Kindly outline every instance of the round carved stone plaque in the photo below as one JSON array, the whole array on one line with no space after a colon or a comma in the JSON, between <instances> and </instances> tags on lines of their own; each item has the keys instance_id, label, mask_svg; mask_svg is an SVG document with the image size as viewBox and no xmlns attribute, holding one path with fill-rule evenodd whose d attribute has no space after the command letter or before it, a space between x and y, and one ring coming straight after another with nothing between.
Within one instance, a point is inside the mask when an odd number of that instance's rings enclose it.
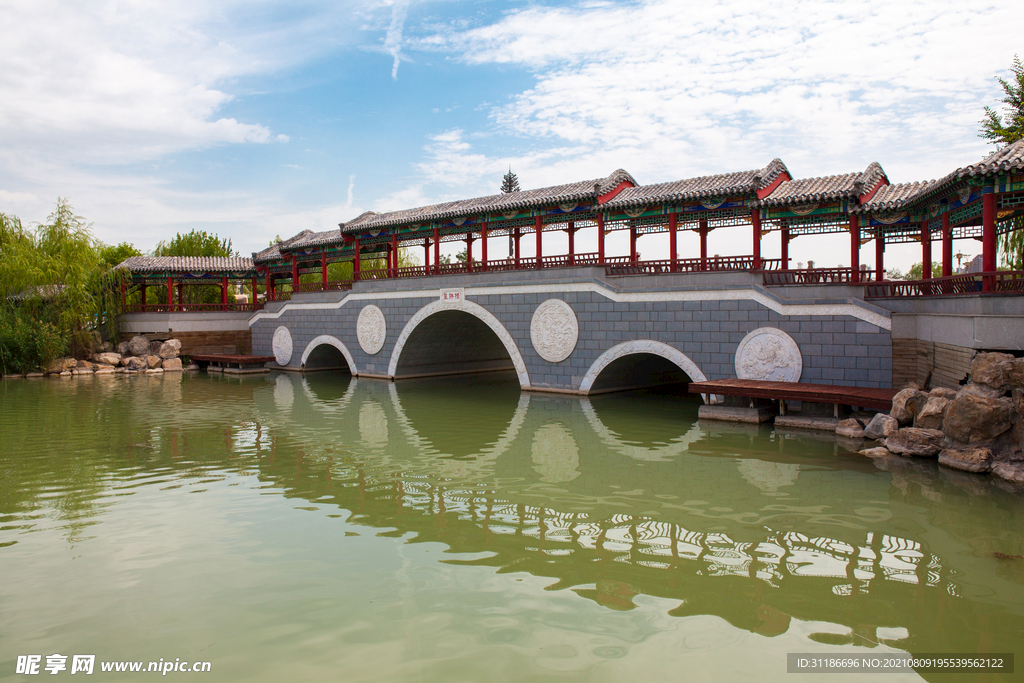
<instances>
[{"instance_id":1,"label":"round carved stone plaque","mask_svg":"<svg viewBox=\"0 0 1024 683\"><path fill-rule=\"evenodd\" d=\"M277 363L282 366L287 365L291 359L293 351L293 341L289 330L283 326L279 326L275 331L272 340L272 349Z\"/></svg>"},{"instance_id":2,"label":"round carved stone plaque","mask_svg":"<svg viewBox=\"0 0 1024 683\"><path fill-rule=\"evenodd\" d=\"M384 315L378 307L372 304L364 307L358 315L356 327L357 339L362 349L369 355L373 355L379 352L384 344L386 333L386 323Z\"/></svg>"},{"instance_id":3,"label":"round carved stone plaque","mask_svg":"<svg viewBox=\"0 0 1024 683\"><path fill-rule=\"evenodd\" d=\"M539 305L532 317L531 324L531 340L534 347L543 359L550 362L559 362L567 358L573 351L577 343L579 330L578 321L574 312L570 305L559 299L548 299Z\"/></svg>"},{"instance_id":4,"label":"round carved stone plaque","mask_svg":"<svg viewBox=\"0 0 1024 683\"><path fill-rule=\"evenodd\" d=\"M762 327L749 332L740 343L736 351L735 366L736 374L739 379L798 382L802 373L802 356L796 342L786 333L776 328Z\"/></svg>"}]
</instances>

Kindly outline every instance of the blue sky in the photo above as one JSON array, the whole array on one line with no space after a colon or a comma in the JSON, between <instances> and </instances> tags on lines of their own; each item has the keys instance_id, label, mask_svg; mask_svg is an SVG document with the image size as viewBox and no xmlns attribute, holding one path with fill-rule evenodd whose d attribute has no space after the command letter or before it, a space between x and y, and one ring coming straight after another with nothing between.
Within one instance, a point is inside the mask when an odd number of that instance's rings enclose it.
<instances>
[{"instance_id":1,"label":"blue sky","mask_svg":"<svg viewBox=\"0 0 1024 683\"><path fill-rule=\"evenodd\" d=\"M976 136L983 107L999 99L996 75L1006 75L1015 53L1024 53L1019 34L1024 8L1019 1L904 0L899 3L734 0L729 2L489 2L485 0L382 2L105 1L0 3L0 24L6 28L0 60L0 210L31 222L45 219L58 196L66 196L106 243L127 240L146 250L177 232L199 227L230 238L243 255L303 229L325 230L366 210L385 210L493 193L510 164L526 188L604 176L621 166L643 183L761 167L778 155L798 178L858 171L877 159L895 182L933 178L978 159L992 149ZM803 236L791 245L793 259L835 266L849 260L845 239ZM712 253L749 253L734 233L721 229L710 236ZM921 256L912 245L889 248L886 264L907 267ZM641 239L642 258L664 258L665 242L656 236ZM679 244L684 256L696 246L689 234ZM775 235L766 238L766 256L778 251ZM564 247L552 237L550 254Z\"/></svg>"}]
</instances>

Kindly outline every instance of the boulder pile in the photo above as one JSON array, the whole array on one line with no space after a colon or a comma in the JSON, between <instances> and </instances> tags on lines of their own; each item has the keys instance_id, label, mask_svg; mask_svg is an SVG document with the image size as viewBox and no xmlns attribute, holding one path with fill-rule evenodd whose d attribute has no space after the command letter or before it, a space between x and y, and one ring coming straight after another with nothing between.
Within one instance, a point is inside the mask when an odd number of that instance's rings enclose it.
<instances>
[{"instance_id":1,"label":"boulder pile","mask_svg":"<svg viewBox=\"0 0 1024 683\"><path fill-rule=\"evenodd\" d=\"M93 354L90 360L77 360L73 358L62 358L54 360L46 370L45 375L66 377L87 374L91 375L125 373L136 374L157 374L165 372L179 372L183 370L180 354L181 344L178 339L170 339L164 342L152 341L140 334L127 341L119 343L116 351L106 350Z\"/></svg>"},{"instance_id":2,"label":"boulder pile","mask_svg":"<svg viewBox=\"0 0 1024 683\"><path fill-rule=\"evenodd\" d=\"M904 389L894 396L890 414L877 414L865 425L849 419L840 424L845 433L862 431L860 436L880 442L878 446L860 452L871 457L881 457L891 454L913 458L937 458L940 465L973 473L991 473L1005 480L1024 484L1024 359L1001 353L981 353L976 356L972 364L969 382L958 390L940 388L925 392L915 388Z\"/></svg>"}]
</instances>

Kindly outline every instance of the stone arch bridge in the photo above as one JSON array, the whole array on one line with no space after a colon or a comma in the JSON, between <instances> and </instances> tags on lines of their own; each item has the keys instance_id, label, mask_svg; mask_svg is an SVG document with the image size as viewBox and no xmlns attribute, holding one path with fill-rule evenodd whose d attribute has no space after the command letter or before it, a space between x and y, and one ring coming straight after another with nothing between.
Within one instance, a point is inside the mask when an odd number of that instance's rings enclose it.
<instances>
[{"instance_id":1,"label":"stone arch bridge","mask_svg":"<svg viewBox=\"0 0 1024 683\"><path fill-rule=\"evenodd\" d=\"M588 394L668 383L739 377L881 387L892 385L891 312L864 300L862 286L766 288L757 274L744 272L607 277L604 268L573 267L567 269L360 281L347 291L295 292L290 301L272 302L250 318L253 353L276 356L276 367L288 370L344 369L357 376L397 379L513 369L523 390Z\"/></svg>"}]
</instances>

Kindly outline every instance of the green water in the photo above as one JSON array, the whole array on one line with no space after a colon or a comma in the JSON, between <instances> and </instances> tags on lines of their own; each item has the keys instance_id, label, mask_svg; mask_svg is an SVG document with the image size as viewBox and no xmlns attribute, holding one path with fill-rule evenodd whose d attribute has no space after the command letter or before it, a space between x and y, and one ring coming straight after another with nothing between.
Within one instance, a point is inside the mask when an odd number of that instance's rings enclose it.
<instances>
[{"instance_id":1,"label":"green water","mask_svg":"<svg viewBox=\"0 0 1024 683\"><path fill-rule=\"evenodd\" d=\"M574 681L785 680L787 652L1009 652L1024 653L1024 560L998 559L993 553L1024 554L1024 495L1001 488L985 477L939 469L933 462L873 461L846 451L832 439L697 421L694 400L664 392L581 398L519 393L514 377L497 375L393 384L338 376L287 374L242 378L169 375L0 382L0 680L35 680L15 673L17 655L95 654L98 661L210 661L210 674L168 673L168 677L239 681ZM928 680L1012 680L991 675L922 674ZM152 679L154 674L101 673L96 678ZM886 675L885 681L922 680L914 673ZM845 673L842 682L868 678Z\"/></svg>"}]
</instances>

